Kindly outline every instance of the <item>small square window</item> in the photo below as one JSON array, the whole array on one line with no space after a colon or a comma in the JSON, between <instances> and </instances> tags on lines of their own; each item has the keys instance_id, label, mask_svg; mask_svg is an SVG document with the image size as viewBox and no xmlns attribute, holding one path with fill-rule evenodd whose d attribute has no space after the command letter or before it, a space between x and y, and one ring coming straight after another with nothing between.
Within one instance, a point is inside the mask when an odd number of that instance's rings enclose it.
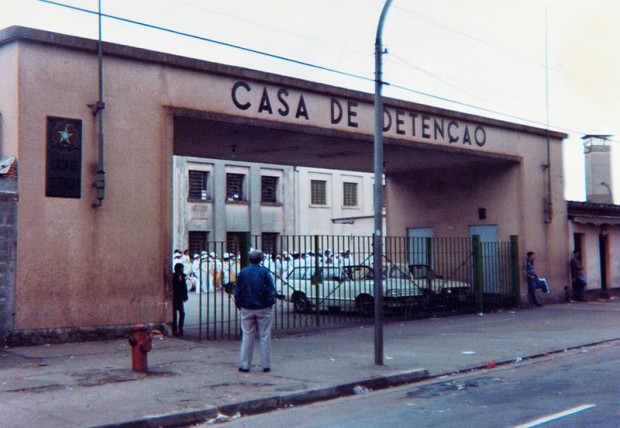
<instances>
[{"instance_id":1,"label":"small square window","mask_svg":"<svg viewBox=\"0 0 620 428\"><path fill-rule=\"evenodd\" d=\"M357 183L343 182L343 206L348 207L358 207L358 202Z\"/></svg>"},{"instance_id":2,"label":"small square window","mask_svg":"<svg viewBox=\"0 0 620 428\"><path fill-rule=\"evenodd\" d=\"M209 173L206 171L189 170L188 195L188 199L197 200L202 200L206 201L208 198L208 177Z\"/></svg>"},{"instance_id":3,"label":"small square window","mask_svg":"<svg viewBox=\"0 0 620 428\"><path fill-rule=\"evenodd\" d=\"M278 177L270 176L261 176L261 203L277 203L277 193Z\"/></svg>"},{"instance_id":4,"label":"small square window","mask_svg":"<svg viewBox=\"0 0 620 428\"><path fill-rule=\"evenodd\" d=\"M243 192L243 187L245 175L241 174L237 174L229 173L226 176L226 183L227 201L244 201Z\"/></svg>"},{"instance_id":5,"label":"small square window","mask_svg":"<svg viewBox=\"0 0 620 428\"><path fill-rule=\"evenodd\" d=\"M208 236L208 232L204 231L190 231L188 234L188 239L189 243L188 248L191 255L198 253L198 255L201 251L206 250L207 246Z\"/></svg>"},{"instance_id":6,"label":"small square window","mask_svg":"<svg viewBox=\"0 0 620 428\"><path fill-rule=\"evenodd\" d=\"M311 180L311 205L326 205L326 181L322 180Z\"/></svg>"}]
</instances>

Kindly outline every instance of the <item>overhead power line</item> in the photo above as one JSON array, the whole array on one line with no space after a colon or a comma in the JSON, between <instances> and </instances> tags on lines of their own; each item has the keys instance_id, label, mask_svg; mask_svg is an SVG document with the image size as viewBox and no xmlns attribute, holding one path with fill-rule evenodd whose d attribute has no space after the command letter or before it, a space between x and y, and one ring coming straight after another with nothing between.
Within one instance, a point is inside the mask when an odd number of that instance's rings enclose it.
<instances>
[{"instance_id":1,"label":"overhead power line","mask_svg":"<svg viewBox=\"0 0 620 428\"><path fill-rule=\"evenodd\" d=\"M275 59L324 71L326 71L374 83L374 79L352 73L347 72L287 57L234 44L171 29L130 19L104 13L100 16L113 20L136 25L143 27L176 35L190 38L250 53L256 54ZM37 1L90 14L98 15L98 12L49 0L39 0Z\"/></svg>"},{"instance_id":2,"label":"overhead power line","mask_svg":"<svg viewBox=\"0 0 620 428\"><path fill-rule=\"evenodd\" d=\"M374 82L374 79L361 75L344 71L291 58L218 40L155 25L113 15L102 13L101 16L105 18L138 26L179 36L193 39L226 47L298 65L344 76L368 82ZM546 123L511 114L432 94L397 84L393 84L384 81L384 85L428 98L464 107L539 126L547 127ZM50 0L37 0L40 2L76 11L93 15L98 15L97 11L87 9ZM552 127L559 131L583 135L590 133L553 125ZM620 141L609 139L607 141L613 143L620 143Z\"/></svg>"}]
</instances>

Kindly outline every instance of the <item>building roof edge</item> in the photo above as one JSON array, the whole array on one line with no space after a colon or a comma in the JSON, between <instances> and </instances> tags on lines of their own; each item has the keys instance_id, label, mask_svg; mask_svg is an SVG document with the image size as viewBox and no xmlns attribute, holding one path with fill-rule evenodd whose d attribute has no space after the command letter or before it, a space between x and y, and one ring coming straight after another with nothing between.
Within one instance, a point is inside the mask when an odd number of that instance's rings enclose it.
<instances>
[{"instance_id":1,"label":"building roof edge","mask_svg":"<svg viewBox=\"0 0 620 428\"><path fill-rule=\"evenodd\" d=\"M279 85L306 90L323 94L358 100L368 103L373 104L375 99L373 94L292 77L199 59L109 42L103 42L103 49L104 56L113 56L135 61L155 63L180 68L206 72L218 75L249 79L273 85ZM97 54L98 40L21 26L12 26L0 30L0 46L20 41L41 44ZM472 122L544 136L548 134L550 138L562 140L569 136L565 133L477 115L391 98L384 98L384 105L391 107L396 107L448 117L453 117Z\"/></svg>"}]
</instances>

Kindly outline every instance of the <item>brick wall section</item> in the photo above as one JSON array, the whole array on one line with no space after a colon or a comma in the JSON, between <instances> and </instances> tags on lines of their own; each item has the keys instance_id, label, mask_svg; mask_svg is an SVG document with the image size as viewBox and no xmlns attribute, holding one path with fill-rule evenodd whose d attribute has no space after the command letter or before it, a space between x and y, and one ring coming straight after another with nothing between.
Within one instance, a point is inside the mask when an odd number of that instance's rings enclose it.
<instances>
[{"instance_id":1,"label":"brick wall section","mask_svg":"<svg viewBox=\"0 0 620 428\"><path fill-rule=\"evenodd\" d=\"M7 337L14 328L15 304L14 305L17 253L17 216L18 196L14 188L16 188L16 180L3 176L0 180L0 344L5 342Z\"/></svg>"}]
</instances>

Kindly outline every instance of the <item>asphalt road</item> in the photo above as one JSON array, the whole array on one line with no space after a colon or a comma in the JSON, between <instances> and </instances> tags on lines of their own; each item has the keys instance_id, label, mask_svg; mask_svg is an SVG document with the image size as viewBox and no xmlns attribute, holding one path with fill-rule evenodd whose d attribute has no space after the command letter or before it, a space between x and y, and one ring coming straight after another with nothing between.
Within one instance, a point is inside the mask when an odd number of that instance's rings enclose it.
<instances>
[{"instance_id":1,"label":"asphalt road","mask_svg":"<svg viewBox=\"0 0 620 428\"><path fill-rule=\"evenodd\" d=\"M461 375L445 377L423 383L377 392L368 391L354 396L297 408L292 408L262 415L241 417L224 423L227 427L349 427L494 427L620 427L620 341L609 344L579 349L537 359Z\"/></svg>"}]
</instances>

